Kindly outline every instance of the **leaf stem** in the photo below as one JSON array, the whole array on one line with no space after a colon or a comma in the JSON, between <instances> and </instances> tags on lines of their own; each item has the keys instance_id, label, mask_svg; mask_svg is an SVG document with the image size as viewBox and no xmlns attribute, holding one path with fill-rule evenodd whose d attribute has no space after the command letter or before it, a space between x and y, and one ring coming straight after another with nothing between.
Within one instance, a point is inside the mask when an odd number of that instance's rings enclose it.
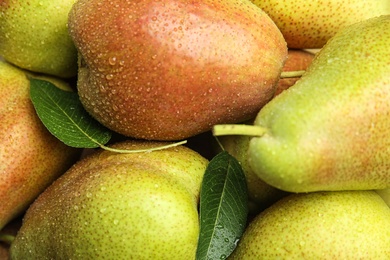
<instances>
[{"instance_id":1,"label":"leaf stem","mask_svg":"<svg viewBox=\"0 0 390 260\"><path fill-rule=\"evenodd\" d=\"M281 79L286 78L290 78L301 77L305 72L305 70L300 70L298 71L283 71L280 76Z\"/></svg>"},{"instance_id":2,"label":"leaf stem","mask_svg":"<svg viewBox=\"0 0 390 260\"><path fill-rule=\"evenodd\" d=\"M0 242L3 242L9 245L12 245L10 244L14 241L15 237L15 236L8 234L0 233Z\"/></svg>"},{"instance_id":3,"label":"leaf stem","mask_svg":"<svg viewBox=\"0 0 390 260\"><path fill-rule=\"evenodd\" d=\"M235 135L255 136L260 137L264 135L268 130L266 128L259 126L252 125L238 124L222 124L220 125L215 125L212 130L214 136Z\"/></svg>"},{"instance_id":4,"label":"leaf stem","mask_svg":"<svg viewBox=\"0 0 390 260\"><path fill-rule=\"evenodd\" d=\"M105 150L113 152L125 154L130 153L136 153L149 152L166 149L182 145L188 142L185 140L183 141L178 142L151 148L134 150L118 149L109 147L102 144L99 144L100 147Z\"/></svg>"}]
</instances>

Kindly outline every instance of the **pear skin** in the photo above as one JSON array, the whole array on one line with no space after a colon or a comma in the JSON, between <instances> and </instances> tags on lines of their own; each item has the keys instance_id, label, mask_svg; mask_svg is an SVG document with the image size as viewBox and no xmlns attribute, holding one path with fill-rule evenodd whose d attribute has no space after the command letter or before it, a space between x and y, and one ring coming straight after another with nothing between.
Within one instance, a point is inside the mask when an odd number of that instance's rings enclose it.
<instances>
[{"instance_id":1,"label":"pear skin","mask_svg":"<svg viewBox=\"0 0 390 260\"><path fill-rule=\"evenodd\" d=\"M3 56L8 62L12 63L21 68L38 73L42 73L67 78L76 76L77 72L77 51L68 33L67 25L68 13L75 0L32 0L26 1L10 0L0 1L0 56Z\"/></svg>"},{"instance_id":2,"label":"pear skin","mask_svg":"<svg viewBox=\"0 0 390 260\"><path fill-rule=\"evenodd\" d=\"M26 72L0 59L0 98L1 102L0 109L0 178L0 230L12 219L23 212L42 191L53 181L60 175L64 173L79 157L80 153L78 149L68 147L56 138L50 134L41 122L35 111L29 96L29 88L30 84ZM67 86L63 81L61 87Z\"/></svg>"},{"instance_id":3,"label":"pear skin","mask_svg":"<svg viewBox=\"0 0 390 260\"><path fill-rule=\"evenodd\" d=\"M11 246L10 253L12 259L100 259L106 257L113 259L195 259L199 230L198 202L200 186L208 161L196 152L184 146L178 146L172 148L150 152L124 154L105 151L99 151L79 161L40 195L25 214L22 226ZM161 142L127 141L112 145L118 149L136 150L161 146Z\"/></svg>"},{"instance_id":4,"label":"pear skin","mask_svg":"<svg viewBox=\"0 0 390 260\"><path fill-rule=\"evenodd\" d=\"M267 13L275 22L286 40L288 47L297 49L316 48L322 48L330 38L334 36L339 30L355 23L371 18L382 15L390 15L390 4L388 0L351 0L347 1L331 0L314 1L298 0L250 0Z\"/></svg>"},{"instance_id":5,"label":"pear skin","mask_svg":"<svg viewBox=\"0 0 390 260\"><path fill-rule=\"evenodd\" d=\"M261 109L253 124L265 130L265 135L251 138L249 149L249 161L256 174L267 183L280 189L292 192L305 192L323 190L360 190L383 189L390 186L390 152L388 148L390 144L390 76L390 15L369 19L345 28L335 35L318 53L306 72L297 83L277 96Z\"/></svg>"},{"instance_id":6,"label":"pear skin","mask_svg":"<svg viewBox=\"0 0 390 260\"><path fill-rule=\"evenodd\" d=\"M352 259L388 259L390 252L390 209L376 192L372 191L325 191L319 192L292 194L283 198L261 213L250 223L240 240L237 247L229 259L237 259L241 260L252 259L289 259L293 260L310 259Z\"/></svg>"},{"instance_id":7,"label":"pear skin","mask_svg":"<svg viewBox=\"0 0 390 260\"><path fill-rule=\"evenodd\" d=\"M102 124L114 131L133 138L155 140L179 140L188 138L210 130L214 124L240 122L254 117L262 106L271 99L285 60L287 56L287 48L284 38L272 20L259 8L247 0L218 1L214 0L190 1L156 1L152 0L133 2L118 0L79 0L73 7L69 16L69 32L80 54L78 81L78 89L81 101L88 112Z\"/></svg>"}]
</instances>

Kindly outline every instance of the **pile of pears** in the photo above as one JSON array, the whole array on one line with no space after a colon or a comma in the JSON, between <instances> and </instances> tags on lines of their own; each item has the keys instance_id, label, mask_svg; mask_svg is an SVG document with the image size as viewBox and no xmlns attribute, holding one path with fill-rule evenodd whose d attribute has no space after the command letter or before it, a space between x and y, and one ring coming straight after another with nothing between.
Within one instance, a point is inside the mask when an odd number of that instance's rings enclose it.
<instances>
[{"instance_id":1,"label":"pile of pears","mask_svg":"<svg viewBox=\"0 0 390 260\"><path fill-rule=\"evenodd\" d=\"M239 161L246 178L250 213L245 231L228 259L387 259L390 255L390 97L390 4L388 0L317 1L287 0L280 1L234 0L161 1L149 0L59 0L27 1L8 0L0 3L0 223L0 259L195 259L200 231L199 205L203 176L211 159L223 149ZM83 107L92 118L116 135L108 145L112 150L72 148L52 135L37 115L29 95L31 79L44 79L62 90L76 92ZM188 144L171 145L186 139ZM6 233L18 223L11 236Z\"/></svg>"}]
</instances>

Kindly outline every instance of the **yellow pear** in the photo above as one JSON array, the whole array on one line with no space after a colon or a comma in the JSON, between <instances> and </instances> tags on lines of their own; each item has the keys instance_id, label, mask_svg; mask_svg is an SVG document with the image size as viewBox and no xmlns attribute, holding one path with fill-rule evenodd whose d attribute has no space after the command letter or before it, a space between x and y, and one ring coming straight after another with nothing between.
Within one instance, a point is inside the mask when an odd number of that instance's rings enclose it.
<instances>
[{"instance_id":1,"label":"yellow pear","mask_svg":"<svg viewBox=\"0 0 390 260\"><path fill-rule=\"evenodd\" d=\"M300 0L250 0L263 10L273 19L285 38L289 48L303 49L308 48L320 48L341 29L355 23L377 16L390 14L390 4L389 0L350 0L346 1L334 0L316 0L312 1Z\"/></svg>"},{"instance_id":2,"label":"yellow pear","mask_svg":"<svg viewBox=\"0 0 390 260\"><path fill-rule=\"evenodd\" d=\"M283 259L294 260L315 259L319 260L326 259L341 259L345 260L366 259L389 259L390 253L390 209L377 193L373 191L331 191L323 192L292 194L280 200L258 215L249 225L238 244L236 249L231 256L231 259L245 260L250 259Z\"/></svg>"}]
</instances>

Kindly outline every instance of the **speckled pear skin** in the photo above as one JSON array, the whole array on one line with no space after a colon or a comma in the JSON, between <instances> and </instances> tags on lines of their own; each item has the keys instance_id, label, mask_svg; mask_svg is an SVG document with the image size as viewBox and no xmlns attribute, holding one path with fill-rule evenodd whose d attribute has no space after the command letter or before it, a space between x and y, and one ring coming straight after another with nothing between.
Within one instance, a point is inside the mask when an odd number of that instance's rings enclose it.
<instances>
[{"instance_id":1,"label":"speckled pear skin","mask_svg":"<svg viewBox=\"0 0 390 260\"><path fill-rule=\"evenodd\" d=\"M375 191L325 191L320 192L293 194L280 200L258 215L250 224L243 235L236 249L230 259L237 259L241 260L252 259L351 259L387 259L390 254L390 209Z\"/></svg>"},{"instance_id":2,"label":"speckled pear skin","mask_svg":"<svg viewBox=\"0 0 390 260\"><path fill-rule=\"evenodd\" d=\"M8 61L24 69L39 73L42 73L67 78L76 76L77 72L77 51L68 32L67 25L68 13L75 0L32 0L28 1L8 0L0 1L0 56L2 56Z\"/></svg>"},{"instance_id":3,"label":"speckled pear skin","mask_svg":"<svg viewBox=\"0 0 390 260\"><path fill-rule=\"evenodd\" d=\"M10 250L12 259L100 259L106 258L115 259L195 259L195 255L199 233L199 218L197 210L200 186L208 161L197 153L183 146L145 153L122 154L105 151L99 151L78 162L43 193L27 211L21 228ZM114 148L127 149L142 149L161 146L161 142L128 141L115 144Z\"/></svg>"},{"instance_id":4,"label":"speckled pear skin","mask_svg":"<svg viewBox=\"0 0 390 260\"><path fill-rule=\"evenodd\" d=\"M335 0L310 1L302 0L250 0L265 11L275 22L283 34L285 38L289 48L303 49L308 48L320 48L341 29L354 23L378 16L390 14L390 2L387 0L347 0L343 1Z\"/></svg>"},{"instance_id":5,"label":"speckled pear skin","mask_svg":"<svg viewBox=\"0 0 390 260\"><path fill-rule=\"evenodd\" d=\"M174 0L166 1L80 0L72 8L69 18L69 31L80 53L78 88L81 101L88 112L104 125L120 134L141 139L158 140L181 140L208 131L214 124L240 122L254 117L262 106L271 99L284 62L287 56L287 48L284 38L272 20L259 8L247 0L237 0L221 1L213 0L191 1Z\"/></svg>"},{"instance_id":6,"label":"speckled pear skin","mask_svg":"<svg viewBox=\"0 0 390 260\"><path fill-rule=\"evenodd\" d=\"M254 123L267 129L265 136L252 138L249 147L249 160L252 168L258 176L266 182L280 189L293 192L303 192L323 190L347 190L382 189L390 186L390 149L390 117L390 63L390 15L370 19L344 29L328 42L311 63L305 75L294 85L270 101L259 113Z\"/></svg>"},{"instance_id":7,"label":"speckled pear skin","mask_svg":"<svg viewBox=\"0 0 390 260\"><path fill-rule=\"evenodd\" d=\"M24 212L27 208L39 194L57 178L67 170L80 156L81 150L69 147L50 134L39 119L31 102L29 93L30 87L30 83L26 72L0 59L0 173L0 230L11 220ZM48 76L39 78L51 81L59 87L69 90L71 89L65 82ZM29 76L33 76L30 72Z\"/></svg>"}]
</instances>

